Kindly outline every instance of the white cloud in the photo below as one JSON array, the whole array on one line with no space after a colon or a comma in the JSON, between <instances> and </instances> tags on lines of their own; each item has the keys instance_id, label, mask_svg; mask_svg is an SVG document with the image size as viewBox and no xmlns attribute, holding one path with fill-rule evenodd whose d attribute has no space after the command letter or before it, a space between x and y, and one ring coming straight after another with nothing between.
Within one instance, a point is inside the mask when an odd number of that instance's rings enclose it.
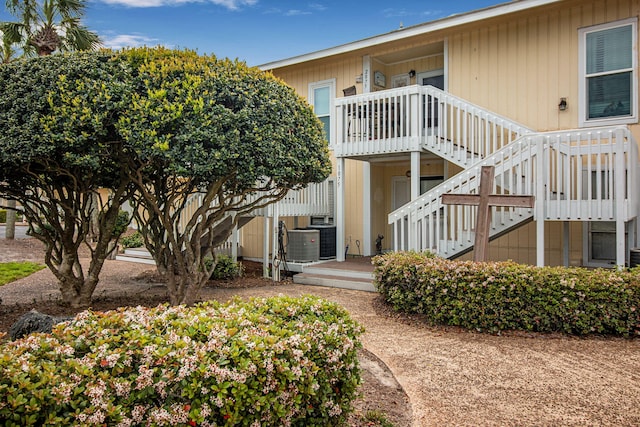
<instances>
[{"instance_id":1,"label":"white cloud","mask_svg":"<svg viewBox=\"0 0 640 427\"><path fill-rule=\"evenodd\" d=\"M101 0L103 3L119 5L136 8L158 7L163 6L175 6L183 4L208 2L217 5L225 7L231 10L236 10L243 6L251 6L257 3L258 0Z\"/></svg>"},{"instance_id":2,"label":"white cloud","mask_svg":"<svg viewBox=\"0 0 640 427\"><path fill-rule=\"evenodd\" d=\"M384 16L387 18L398 17L405 17L409 16L411 17L415 16L432 17L436 17L440 16L444 13L439 10L428 10L420 12L409 11L403 8L399 9L393 8L387 8L382 11Z\"/></svg>"},{"instance_id":3,"label":"white cloud","mask_svg":"<svg viewBox=\"0 0 640 427\"><path fill-rule=\"evenodd\" d=\"M119 34L121 35L105 36L101 37L103 46L107 48L116 49L120 49L126 47L149 46L153 46L158 44L159 40L142 35L136 34Z\"/></svg>"},{"instance_id":4,"label":"white cloud","mask_svg":"<svg viewBox=\"0 0 640 427\"><path fill-rule=\"evenodd\" d=\"M327 9L327 7L321 4L317 3L312 3L308 6L312 9L318 11L323 11Z\"/></svg>"},{"instance_id":5,"label":"white cloud","mask_svg":"<svg viewBox=\"0 0 640 427\"><path fill-rule=\"evenodd\" d=\"M307 9L292 9L284 10L276 7L272 7L267 9L262 13L267 14L275 14L290 17L296 16L311 15L317 12L321 12L327 9L324 5L317 3L309 3Z\"/></svg>"},{"instance_id":6,"label":"white cloud","mask_svg":"<svg viewBox=\"0 0 640 427\"><path fill-rule=\"evenodd\" d=\"M311 14L311 12L294 9L289 9L285 14L285 16L294 16L307 15Z\"/></svg>"}]
</instances>

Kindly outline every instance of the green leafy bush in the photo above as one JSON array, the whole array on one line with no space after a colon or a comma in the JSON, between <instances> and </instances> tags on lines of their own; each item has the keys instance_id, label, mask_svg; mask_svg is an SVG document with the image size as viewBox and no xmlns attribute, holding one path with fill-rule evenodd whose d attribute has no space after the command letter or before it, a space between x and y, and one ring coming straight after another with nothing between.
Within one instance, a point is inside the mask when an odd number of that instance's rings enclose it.
<instances>
[{"instance_id":1,"label":"green leafy bush","mask_svg":"<svg viewBox=\"0 0 640 427\"><path fill-rule=\"evenodd\" d=\"M0 223L6 223L7 215L7 210L1 209L0 210ZM18 222L22 222L23 220L23 215L20 211L16 212L16 221Z\"/></svg>"},{"instance_id":2,"label":"green leafy bush","mask_svg":"<svg viewBox=\"0 0 640 427\"><path fill-rule=\"evenodd\" d=\"M496 332L509 329L577 334L601 333L628 336L640 336L640 269L621 271L603 269L589 270L581 268L537 267L509 262L497 262L479 263L447 260L427 255L407 252L388 254L374 258L375 270L375 285L387 301L398 311L423 314L433 323L459 326L475 330Z\"/></svg>"},{"instance_id":3,"label":"green leafy bush","mask_svg":"<svg viewBox=\"0 0 640 427\"><path fill-rule=\"evenodd\" d=\"M79 314L73 321L56 326L51 335L36 334L0 346L0 416L5 426L54 425L172 426L176 425L229 426L331 426L343 424L361 379L356 352L361 345L357 338L363 331L340 306L308 295L300 298L281 297L223 304L211 302L191 307L124 308L105 313L87 311Z\"/></svg>"},{"instance_id":4,"label":"green leafy bush","mask_svg":"<svg viewBox=\"0 0 640 427\"><path fill-rule=\"evenodd\" d=\"M120 241L123 248L136 248L143 247L144 243L142 235L137 231L133 232L135 233L121 237Z\"/></svg>"},{"instance_id":5,"label":"green leafy bush","mask_svg":"<svg viewBox=\"0 0 640 427\"><path fill-rule=\"evenodd\" d=\"M130 221L129 213L120 209L117 216L115 226L113 230L113 237L120 237L124 233L125 233L131 220Z\"/></svg>"},{"instance_id":6,"label":"green leafy bush","mask_svg":"<svg viewBox=\"0 0 640 427\"><path fill-rule=\"evenodd\" d=\"M217 280L229 280L240 277L244 274L244 267L241 262L237 262L229 256L221 254L216 257L217 262L210 279ZM205 261L205 268L210 269L213 263L213 259L207 258Z\"/></svg>"}]
</instances>

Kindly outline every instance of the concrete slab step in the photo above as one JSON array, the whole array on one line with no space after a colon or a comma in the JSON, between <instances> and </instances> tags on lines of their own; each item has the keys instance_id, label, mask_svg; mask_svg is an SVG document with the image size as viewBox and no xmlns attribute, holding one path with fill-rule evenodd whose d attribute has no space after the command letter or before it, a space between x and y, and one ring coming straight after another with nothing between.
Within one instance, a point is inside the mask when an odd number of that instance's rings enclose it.
<instances>
[{"instance_id":1,"label":"concrete slab step","mask_svg":"<svg viewBox=\"0 0 640 427\"><path fill-rule=\"evenodd\" d=\"M151 256L147 249L143 247L139 248L126 248L124 251L124 255L139 256L145 256L151 258Z\"/></svg>"},{"instance_id":2,"label":"concrete slab step","mask_svg":"<svg viewBox=\"0 0 640 427\"><path fill-rule=\"evenodd\" d=\"M373 284L372 280L360 278L349 278L342 276L322 275L305 272L294 275L293 278L294 283L306 285L321 286L373 292L377 292ZM344 272L340 272L341 275Z\"/></svg>"},{"instance_id":3,"label":"concrete slab step","mask_svg":"<svg viewBox=\"0 0 640 427\"><path fill-rule=\"evenodd\" d=\"M304 268L303 272L314 275L339 276L343 278L355 279L359 279L371 281L373 280L373 273L366 271L360 271L344 269L326 268L322 267L322 263Z\"/></svg>"},{"instance_id":4,"label":"concrete slab step","mask_svg":"<svg viewBox=\"0 0 640 427\"><path fill-rule=\"evenodd\" d=\"M144 248L126 248L123 254L116 255L115 259L121 261L125 261L130 262L147 264L151 265L155 265L155 262L148 251Z\"/></svg>"}]
</instances>

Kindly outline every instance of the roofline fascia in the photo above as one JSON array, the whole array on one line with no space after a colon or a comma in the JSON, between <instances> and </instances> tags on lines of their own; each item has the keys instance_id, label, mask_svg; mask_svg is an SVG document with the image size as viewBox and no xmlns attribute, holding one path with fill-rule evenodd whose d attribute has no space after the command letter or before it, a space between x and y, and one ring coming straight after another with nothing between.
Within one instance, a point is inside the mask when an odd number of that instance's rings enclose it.
<instances>
[{"instance_id":1,"label":"roofline fascia","mask_svg":"<svg viewBox=\"0 0 640 427\"><path fill-rule=\"evenodd\" d=\"M271 70L346 53L423 34L454 27L525 10L549 4L560 2L564 0L520 0L493 6L424 23L401 29L349 43L317 51L267 63L257 66L262 70Z\"/></svg>"}]
</instances>

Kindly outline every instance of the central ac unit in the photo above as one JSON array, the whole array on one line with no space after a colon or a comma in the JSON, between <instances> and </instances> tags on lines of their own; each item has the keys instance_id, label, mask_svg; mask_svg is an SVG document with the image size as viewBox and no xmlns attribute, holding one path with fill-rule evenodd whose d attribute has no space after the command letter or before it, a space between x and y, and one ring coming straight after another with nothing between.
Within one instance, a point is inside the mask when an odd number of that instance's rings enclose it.
<instances>
[{"instance_id":1,"label":"central ac unit","mask_svg":"<svg viewBox=\"0 0 640 427\"><path fill-rule=\"evenodd\" d=\"M313 262L319 260L320 245L319 238L319 230L291 230L287 232L288 239L287 260L295 262Z\"/></svg>"}]
</instances>

